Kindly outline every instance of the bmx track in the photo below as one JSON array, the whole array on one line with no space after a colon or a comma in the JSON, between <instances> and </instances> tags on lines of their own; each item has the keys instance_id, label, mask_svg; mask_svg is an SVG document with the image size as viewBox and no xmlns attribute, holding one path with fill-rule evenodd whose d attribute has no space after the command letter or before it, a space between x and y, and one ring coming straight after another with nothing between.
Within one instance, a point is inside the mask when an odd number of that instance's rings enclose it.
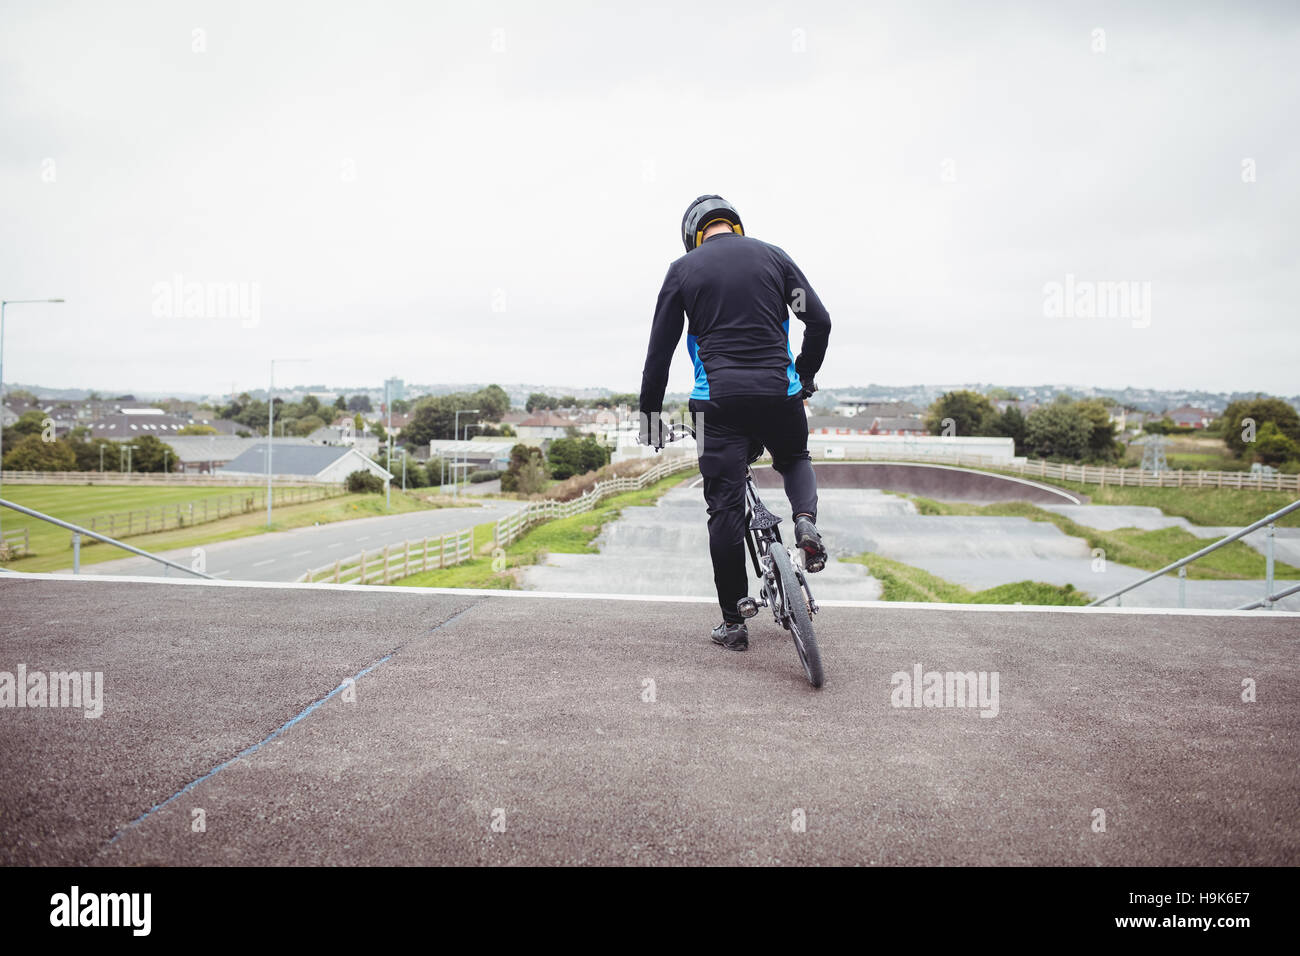
<instances>
[{"instance_id":1,"label":"bmx track","mask_svg":"<svg viewBox=\"0 0 1300 956\"><path fill-rule=\"evenodd\" d=\"M819 488L883 489L944 500L986 502L1017 500L1043 504L1074 505L1084 503L1086 497L1030 479L941 465L882 462L814 462L814 468ZM754 468L755 482L762 488L781 487L782 479L769 465Z\"/></svg>"},{"instance_id":2,"label":"bmx track","mask_svg":"<svg viewBox=\"0 0 1300 956\"><path fill-rule=\"evenodd\" d=\"M93 720L73 708L0 708L0 862L7 864L516 864L520 863L1177 864L1295 865L1300 859L1300 630L1287 614L827 603L816 620L828 676L820 693L806 686L789 644L768 617L753 620L748 654L726 652L706 642L717 607L709 600L26 576L0 575L0 670L103 672L103 716ZM891 707L891 675L926 670L998 673L996 717L966 707ZM1241 700L1247 678L1258 688L1255 703Z\"/></svg>"}]
</instances>

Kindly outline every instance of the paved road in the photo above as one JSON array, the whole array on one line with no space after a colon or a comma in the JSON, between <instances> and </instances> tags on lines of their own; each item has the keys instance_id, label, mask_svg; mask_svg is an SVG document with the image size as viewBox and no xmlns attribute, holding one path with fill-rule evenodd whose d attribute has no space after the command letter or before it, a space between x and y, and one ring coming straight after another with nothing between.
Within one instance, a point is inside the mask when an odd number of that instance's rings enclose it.
<instances>
[{"instance_id":1,"label":"paved road","mask_svg":"<svg viewBox=\"0 0 1300 956\"><path fill-rule=\"evenodd\" d=\"M827 607L818 618L829 680L819 693L804 683L790 649L769 621L757 626L747 655L712 648L702 636L715 615L710 603L366 589L50 579L0 575L0 670L98 670L105 674L104 715L92 720L71 709L0 709L0 864L850 863L871 864L1296 865L1300 852L1300 631L1285 615L898 607ZM891 707L891 676L923 669L998 673L998 716L986 719L972 709ZM1257 685L1257 702L1240 699L1247 677Z\"/></svg>"},{"instance_id":2,"label":"paved road","mask_svg":"<svg viewBox=\"0 0 1300 956\"><path fill-rule=\"evenodd\" d=\"M337 522L203 545L207 573L221 579L234 580L291 582L298 579L306 570L331 564L336 560L406 540L438 535L500 518L523 506L520 501L482 501L481 506L446 508ZM164 567L145 558L130 558L84 566L83 573L95 575L158 576ZM190 549L175 549L157 554L190 567L194 560Z\"/></svg>"}]
</instances>

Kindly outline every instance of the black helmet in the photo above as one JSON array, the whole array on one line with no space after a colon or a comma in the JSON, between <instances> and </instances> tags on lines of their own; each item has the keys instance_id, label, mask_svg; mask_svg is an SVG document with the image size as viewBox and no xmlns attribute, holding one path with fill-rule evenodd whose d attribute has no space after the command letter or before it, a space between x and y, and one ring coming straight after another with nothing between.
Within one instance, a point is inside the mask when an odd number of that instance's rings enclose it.
<instances>
[{"instance_id":1,"label":"black helmet","mask_svg":"<svg viewBox=\"0 0 1300 956\"><path fill-rule=\"evenodd\" d=\"M699 245L708 226L717 221L724 221L730 224L735 233L743 235L743 227L739 214L731 204L718 195L703 195L694 200L687 209L682 222L682 236L685 247L688 253Z\"/></svg>"}]
</instances>

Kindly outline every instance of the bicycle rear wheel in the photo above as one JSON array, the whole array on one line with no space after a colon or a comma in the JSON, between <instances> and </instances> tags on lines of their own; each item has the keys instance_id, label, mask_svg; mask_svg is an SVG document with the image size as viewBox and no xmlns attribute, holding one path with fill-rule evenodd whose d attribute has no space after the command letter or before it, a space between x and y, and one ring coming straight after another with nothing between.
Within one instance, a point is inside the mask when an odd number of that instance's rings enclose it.
<instances>
[{"instance_id":1,"label":"bicycle rear wheel","mask_svg":"<svg viewBox=\"0 0 1300 956\"><path fill-rule=\"evenodd\" d=\"M789 628L798 654L808 680L814 688L821 688L824 679L822 663L819 648L816 641L805 595L788 552L782 544L774 543L770 550L782 595L782 602L787 616Z\"/></svg>"}]
</instances>

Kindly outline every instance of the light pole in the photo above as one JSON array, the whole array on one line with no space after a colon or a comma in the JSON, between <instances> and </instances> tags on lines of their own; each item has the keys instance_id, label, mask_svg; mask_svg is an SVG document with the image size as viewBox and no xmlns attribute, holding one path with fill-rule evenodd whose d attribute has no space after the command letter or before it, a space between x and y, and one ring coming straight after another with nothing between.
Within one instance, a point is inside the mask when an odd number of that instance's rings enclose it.
<instances>
[{"instance_id":1,"label":"light pole","mask_svg":"<svg viewBox=\"0 0 1300 956\"><path fill-rule=\"evenodd\" d=\"M274 431L273 426L273 393L274 371L276 363L306 362L306 359L270 359L270 378L268 388L268 426L266 458L266 466L267 488L266 496L267 512L267 528L270 529L272 520L272 458Z\"/></svg>"},{"instance_id":2,"label":"light pole","mask_svg":"<svg viewBox=\"0 0 1300 956\"><path fill-rule=\"evenodd\" d=\"M386 469L390 474L390 478L385 480L386 510L391 510L391 499L390 495L391 481L392 436L390 387L388 378L384 384L385 405L387 417L386 442Z\"/></svg>"},{"instance_id":3,"label":"light pole","mask_svg":"<svg viewBox=\"0 0 1300 956\"><path fill-rule=\"evenodd\" d=\"M2 418L3 400L3 360L4 320L5 310L8 304L29 304L62 303L66 301L61 298L52 298L48 299L24 300L0 300L0 418ZM0 489L2 489L3 469L2 461L3 457L3 445L2 426L0 426ZM0 541L2 541L2 534L0 534Z\"/></svg>"},{"instance_id":4,"label":"light pole","mask_svg":"<svg viewBox=\"0 0 1300 956\"><path fill-rule=\"evenodd\" d=\"M459 440L459 434L458 417L462 412L468 414L479 413L480 409L464 409L455 411L454 427L453 440ZM453 460L453 483L454 495L458 496L459 490L459 486L457 480L457 473L459 466L459 453L455 452Z\"/></svg>"},{"instance_id":5,"label":"light pole","mask_svg":"<svg viewBox=\"0 0 1300 956\"><path fill-rule=\"evenodd\" d=\"M487 427L480 422L475 422L473 423L468 423L464 433L466 442L469 442L468 435L469 429L475 427ZM468 450L466 450L465 462L466 466L466 471L468 474Z\"/></svg>"}]
</instances>

